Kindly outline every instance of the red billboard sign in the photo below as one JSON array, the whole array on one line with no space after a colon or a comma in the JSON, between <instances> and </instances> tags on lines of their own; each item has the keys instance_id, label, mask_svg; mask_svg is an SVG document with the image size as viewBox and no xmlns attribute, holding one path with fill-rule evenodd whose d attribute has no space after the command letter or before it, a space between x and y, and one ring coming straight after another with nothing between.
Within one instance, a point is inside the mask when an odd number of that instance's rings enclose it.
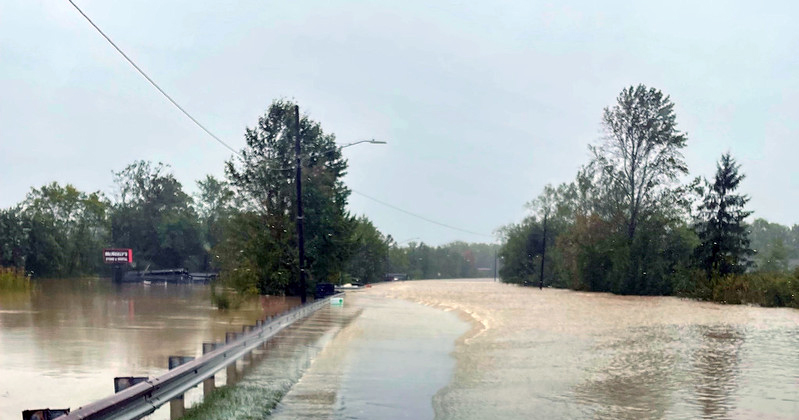
<instances>
[{"instance_id":1,"label":"red billboard sign","mask_svg":"<svg viewBox=\"0 0 799 420\"><path fill-rule=\"evenodd\" d=\"M132 249L104 249L103 253L104 263L109 264L132 263Z\"/></svg>"}]
</instances>

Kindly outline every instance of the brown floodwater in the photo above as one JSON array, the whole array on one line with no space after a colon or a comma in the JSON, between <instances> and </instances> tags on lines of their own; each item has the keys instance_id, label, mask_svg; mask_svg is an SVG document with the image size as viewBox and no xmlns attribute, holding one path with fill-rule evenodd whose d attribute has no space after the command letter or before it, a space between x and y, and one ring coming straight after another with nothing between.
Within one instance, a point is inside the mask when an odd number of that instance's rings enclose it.
<instances>
[{"instance_id":1,"label":"brown floodwater","mask_svg":"<svg viewBox=\"0 0 799 420\"><path fill-rule=\"evenodd\" d=\"M244 395L286 394L273 414L274 419L305 418L363 419L377 418L504 419L795 419L799 418L799 310L715 304L669 297L638 297L519 287L482 280L391 282L346 295L344 308L328 308L288 330L275 340L267 356L244 381ZM38 407L75 407L112 393L112 376L134 375L151 376L164 372L168 354L198 355L201 341L222 340L226 331L236 331L266 314L283 310L296 303L289 300L259 300L240 310L221 313L212 307L206 286L113 285L102 280L57 280L40 283L33 293L0 296L0 418L18 418L22 409ZM247 409L238 403L228 413Z\"/></svg>"},{"instance_id":2,"label":"brown floodwater","mask_svg":"<svg viewBox=\"0 0 799 420\"><path fill-rule=\"evenodd\" d=\"M22 410L37 408L75 408L113 393L113 376L156 376L167 371L167 360L170 355L200 356L202 341L223 341L226 331L241 331L241 325L252 325L258 319L281 312L300 303L296 298L261 298L247 302L238 310L218 311L210 301L210 288L204 285L150 284L113 284L107 279L50 279L36 281L31 292L0 295L0 419L20 419ZM199 399L201 391L186 394L190 403ZM153 418L168 417L168 406L165 414L155 414Z\"/></svg>"},{"instance_id":3,"label":"brown floodwater","mask_svg":"<svg viewBox=\"0 0 799 420\"><path fill-rule=\"evenodd\" d=\"M799 310L715 304L669 297L635 297L552 289L540 290L478 280L396 282L374 287L368 292L381 297L406 299L453 311L471 319L473 329L459 338L452 354L456 361L453 380L433 397L435 418L448 419L695 419L799 419Z\"/></svg>"}]
</instances>

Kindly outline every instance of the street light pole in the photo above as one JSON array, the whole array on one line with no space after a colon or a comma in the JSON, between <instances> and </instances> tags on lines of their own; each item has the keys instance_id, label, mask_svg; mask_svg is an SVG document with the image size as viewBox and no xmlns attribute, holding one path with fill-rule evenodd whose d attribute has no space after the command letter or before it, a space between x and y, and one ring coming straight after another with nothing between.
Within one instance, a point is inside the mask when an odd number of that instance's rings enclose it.
<instances>
[{"instance_id":1,"label":"street light pole","mask_svg":"<svg viewBox=\"0 0 799 420\"><path fill-rule=\"evenodd\" d=\"M302 191L301 181L302 177L301 152L300 133L300 125L299 106L295 105L294 131L295 139L296 169L296 180L297 208L296 225L298 238L299 258L300 295L302 304L306 303L307 299L307 290L305 267L304 225L303 220Z\"/></svg>"}]
</instances>

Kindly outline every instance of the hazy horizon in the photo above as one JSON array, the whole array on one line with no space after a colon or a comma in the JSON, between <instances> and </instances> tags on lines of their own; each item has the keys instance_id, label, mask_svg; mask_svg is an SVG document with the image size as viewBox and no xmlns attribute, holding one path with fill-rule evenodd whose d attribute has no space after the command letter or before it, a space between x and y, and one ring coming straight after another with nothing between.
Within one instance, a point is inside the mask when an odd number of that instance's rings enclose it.
<instances>
[{"instance_id":1,"label":"hazy horizon","mask_svg":"<svg viewBox=\"0 0 799 420\"><path fill-rule=\"evenodd\" d=\"M361 145L344 150L351 166L345 181L350 188L436 221L488 235L500 226L522 220L525 203L536 197L547 183L569 182L588 159L587 145L599 140L602 109L613 104L622 87L642 83L662 90L674 100L679 127L689 135L685 155L692 176L712 177L719 155L730 150L746 175L740 190L751 197L752 216L791 226L799 222L793 209L799 205L799 173L790 163L798 153L799 122L792 116L799 107L798 34L792 18L799 10L792 2L773 2L761 6L742 1L725 3L724 8L686 2L652 5L619 3L566 6L555 3L506 2L468 5L414 1L396 5L349 2L263 3L245 0L227 8L205 2L101 2L84 0L75 2L179 103L236 150L242 148L244 128L253 125L275 98L290 98L342 144L369 138L387 141L387 145ZM196 191L195 182L209 173L221 178L230 153L186 119L125 62L67 2L41 3L13 0L0 5L0 157L0 209L21 202L30 189L53 181L111 195L112 173L139 159L169 163L188 193ZM494 239L439 227L354 194L350 198L351 213L367 215L381 231L401 241L416 237L433 246L453 241L490 242Z\"/></svg>"}]
</instances>

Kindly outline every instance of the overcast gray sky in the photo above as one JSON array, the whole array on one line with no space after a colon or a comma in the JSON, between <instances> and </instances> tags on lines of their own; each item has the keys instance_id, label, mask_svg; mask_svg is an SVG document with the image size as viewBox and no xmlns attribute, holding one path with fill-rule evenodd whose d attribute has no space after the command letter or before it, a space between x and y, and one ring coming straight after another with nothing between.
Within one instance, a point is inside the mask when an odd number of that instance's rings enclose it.
<instances>
[{"instance_id":1,"label":"overcast gray sky","mask_svg":"<svg viewBox=\"0 0 799 420\"><path fill-rule=\"evenodd\" d=\"M586 145L599 139L601 113L626 85L642 83L661 89L675 101L678 123L690 138L685 153L692 175L712 176L718 156L730 150L748 176L742 187L758 217L785 224L799 223L799 145L799 36L797 3L740 1L580 2L496 1L492 2L240 1L75 0L77 4L170 94L215 133L237 149L243 146L244 127L253 125L275 97L292 98L342 144L370 137L389 142L384 146L361 145L344 150L351 166L346 181L353 189L434 220L489 235L499 226L522 219L525 203L535 197L546 183L569 182L588 157ZM223 176L223 162L231 155L170 105L99 36L67 1L3 0L0 4L0 208L22 201L28 189L56 180L86 190L111 191L111 173L138 159L168 162L189 192L204 174ZM398 241L417 237L434 245L456 240L489 241L493 238L472 235L433 225L353 194L349 203L353 213L367 215Z\"/></svg>"}]
</instances>

